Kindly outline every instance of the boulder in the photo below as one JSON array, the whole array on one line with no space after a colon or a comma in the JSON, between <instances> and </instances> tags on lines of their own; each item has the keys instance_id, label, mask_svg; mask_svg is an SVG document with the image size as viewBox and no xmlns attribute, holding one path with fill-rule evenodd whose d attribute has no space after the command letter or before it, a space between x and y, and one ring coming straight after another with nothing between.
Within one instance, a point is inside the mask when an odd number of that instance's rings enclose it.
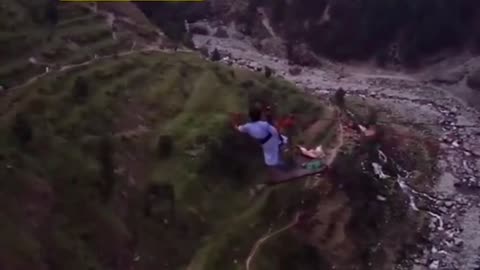
<instances>
[{"instance_id":1,"label":"boulder","mask_svg":"<svg viewBox=\"0 0 480 270\"><path fill-rule=\"evenodd\" d=\"M470 74L467 79L467 85L471 88L475 90L476 90L480 91L480 68L478 69L477 69Z\"/></svg>"},{"instance_id":2,"label":"boulder","mask_svg":"<svg viewBox=\"0 0 480 270\"><path fill-rule=\"evenodd\" d=\"M296 66L289 68L289 74L293 76L295 76L299 75L302 71L302 69L300 67Z\"/></svg>"},{"instance_id":3,"label":"boulder","mask_svg":"<svg viewBox=\"0 0 480 270\"><path fill-rule=\"evenodd\" d=\"M302 43L300 44L296 44L291 46L288 51L287 56L289 60L290 61L295 64L305 66L319 66L320 62L317 57L312 51L307 44Z\"/></svg>"},{"instance_id":4,"label":"boulder","mask_svg":"<svg viewBox=\"0 0 480 270\"><path fill-rule=\"evenodd\" d=\"M283 58L287 57L286 56L286 48L284 43L282 39L278 38L264 38L266 39L259 40L255 45L256 48L267 54L272 55Z\"/></svg>"}]
</instances>

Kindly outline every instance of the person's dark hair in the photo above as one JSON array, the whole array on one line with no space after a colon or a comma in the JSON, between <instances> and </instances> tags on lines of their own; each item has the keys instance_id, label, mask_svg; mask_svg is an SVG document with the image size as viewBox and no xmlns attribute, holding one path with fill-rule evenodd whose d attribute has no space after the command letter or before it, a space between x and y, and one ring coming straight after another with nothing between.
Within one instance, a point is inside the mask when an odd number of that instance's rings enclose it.
<instances>
[{"instance_id":1,"label":"person's dark hair","mask_svg":"<svg viewBox=\"0 0 480 270\"><path fill-rule=\"evenodd\" d=\"M253 122L260 121L261 119L262 113L261 108L258 107L260 106L252 106L249 111L249 116L251 121Z\"/></svg>"}]
</instances>

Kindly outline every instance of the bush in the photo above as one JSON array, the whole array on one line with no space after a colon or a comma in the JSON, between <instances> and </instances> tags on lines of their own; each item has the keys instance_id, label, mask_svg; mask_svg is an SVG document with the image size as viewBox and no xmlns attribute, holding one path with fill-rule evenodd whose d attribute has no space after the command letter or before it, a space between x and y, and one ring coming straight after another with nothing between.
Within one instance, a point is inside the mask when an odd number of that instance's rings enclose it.
<instances>
[{"instance_id":1,"label":"bush","mask_svg":"<svg viewBox=\"0 0 480 270\"><path fill-rule=\"evenodd\" d=\"M173 139L171 136L167 135L160 135L158 139L156 146L156 153L158 158L164 159L170 157L173 151L174 147Z\"/></svg>"},{"instance_id":2,"label":"bush","mask_svg":"<svg viewBox=\"0 0 480 270\"><path fill-rule=\"evenodd\" d=\"M217 61L221 60L221 56L218 50L216 49L214 49L212 53L210 58L212 62L213 61Z\"/></svg>"},{"instance_id":3,"label":"bush","mask_svg":"<svg viewBox=\"0 0 480 270\"><path fill-rule=\"evenodd\" d=\"M201 158L201 163L199 169L199 173L210 174L233 180L247 179L248 173L252 171L252 166L261 165L260 157L261 157L260 149L254 141L229 127L226 127L221 134L215 138L211 138L206 144L206 150L204 154ZM242 184L241 181L232 183L233 184Z\"/></svg>"},{"instance_id":4,"label":"bush","mask_svg":"<svg viewBox=\"0 0 480 270\"><path fill-rule=\"evenodd\" d=\"M270 78L272 76L273 72L271 68L267 66L265 66L264 73L266 78Z\"/></svg>"},{"instance_id":5,"label":"bush","mask_svg":"<svg viewBox=\"0 0 480 270\"><path fill-rule=\"evenodd\" d=\"M15 137L21 145L24 145L30 142L33 138L33 129L29 120L24 114L16 114L14 122L12 126L12 132Z\"/></svg>"},{"instance_id":6,"label":"bush","mask_svg":"<svg viewBox=\"0 0 480 270\"><path fill-rule=\"evenodd\" d=\"M334 97L334 102L337 106L342 107L346 106L345 105L345 99L346 91L341 88L335 92Z\"/></svg>"},{"instance_id":7,"label":"bush","mask_svg":"<svg viewBox=\"0 0 480 270\"><path fill-rule=\"evenodd\" d=\"M89 86L87 80L83 77L77 77L77 78L74 83L73 92L73 98L78 101L83 102L87 97L89 93Z\"/></svg>"}]
</instances>

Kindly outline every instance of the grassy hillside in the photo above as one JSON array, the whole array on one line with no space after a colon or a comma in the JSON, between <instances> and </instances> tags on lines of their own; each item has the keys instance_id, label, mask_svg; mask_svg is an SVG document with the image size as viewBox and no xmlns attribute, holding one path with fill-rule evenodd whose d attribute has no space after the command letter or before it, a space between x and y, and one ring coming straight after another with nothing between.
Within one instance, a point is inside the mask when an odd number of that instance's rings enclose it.
<instances>
[{"instance_id":1,"label":"grassy hillside","mask_svg":"<svg viewBox=\"0 0 480 270\"><path fill-rule=\"evenodd\" d=\"M234 132L229 124L229 112L239 112L246 108L249 100L267 96L286 105L281 110L319 115L322 111L285 83L268 80L247 72L229 70L204 61L190 54L176 55L156 53L150 55L139 54L104 61L64 73L52 74L4 99L2 103L2 115L0 148L3 166L1 180L2 203L9 206L2 210L2 222L12 224L0 231L2 247L18 246L1 252L6 269L19 269L14 265L23 265L32 270L47 262L57 269L103 269L124 263L131 256L140 256L139 269L157 269L158 265L167 264L174 270L186 265L194 255L199 257L194 269L234 269L233 258L242 259L257 236L283 220L275 216L299 200L275 200L276 196L286 196L297 189L291 187L270 190L254 201L250 200L249 189L264 179L261 156L253 143ZM144 216L144 201L147 196L146 190L155 183L162 188L161 195L155 199L150 217ZM173 190L175 201L175 215L170 217L169 193L164 191ZM245 89L247 80L255 85ZM225 266L209 268L211 264ZM87 81L82 91L82 80Z\"/></svg>"},{"instance_id":2,"label":"grassy hillside","mask_svg":"<svg viewBox=\"0 0 480 270\"><path fill-rule=\"evenodd\" d=\"M267 100L281 104L280 113L295 112L302 115L300 125L306 126L322 113L322 108L312 103L287 83L268 79L250 72L234 70L204 61L193 54L140 53L120 54L130 48L133 39L142 40L136 31L121 33L115 41L105 17L79 5L60 5L60 20L50 39L48 26L26 20L28 15L19 16L21 31L9 29L1 33L2 41L10 44L2 47L1 84L8 87L0 103L1 118L0 127L0 201L4 206L0 212L0 269L130 269L134 264L137 269L192 269L243 269L245 259L255 240L268 230L288 223L300 201L297 196L301 186L280 187L268 190L252 199L250 193L253 186L266 179L261 154L254 143L233 131L229 117L230 112L244 112L252 100ZM22 86L30 77L44 73L46 67L28 62L33 55L40 62L49 62L50 72L33 83ZM100 60L61 70L62 66L92 59L96 53ZM22 2L7 2L11 9L22 14ZM117 52L120 56L101 58Z\"/></svg>"},{"instance_id":3,"label":"grassy hillside","mask_svg":"<svg viewBox=\"0 0 480 270\"><path fill-rule=\"evenodd\" d=\"M206 61L194 53L160 51L163 45L155 29L123 20L101 10L96 12L86 5L58 4L58 23L49 25L48 1L29 2L8 0L3 2L1 11L9 24L0 30L0 83L3 87L0 100L0 202L3 206L0 212L0 270L31 270L176 269L203 270L246 269L248 260L250 269L303 270L327 269L328 265L353 265L383 256L370 253L371 243L390 238L394 247L407 242L415 232L404 229L419 225L407 215L396 217L389 226L377 226L370 230L367 238L362 235L372 223L388 224L393 209L399 209L402 195L397 192L390 203L378 202L374 197L381 189L372 186L371 175L348 168L355 162L361 164L365 154L350 155L359 138L349 139L339 151L346 161L338 165L339 176L349 189L328 187L305 189L313 181L301 182L270 188L254 195L253 188L267 179L259 145L232 129L231 113L245 112L252 102L265 101L276 105L278 115L293 113L298 117L296 139L312 144L322 143L327 149L338 144L338 121L332 110L319 100L304 94L287 82ZM362 269L391 269L387 264L397 258L395 249L387 260ZM367 217L351 214L366 205L378 210ZM305 215L296 230L288 230L300 208ZM417 155L419 167L427 162L423 155ZM324 122L316 121L323 117L332 119ZM264 237L271 237L268 242L259 241Z\"/></svg>"},{"instance_id":4,"label":"grassy hillside","mask_svg":"<svg viewBox=\"0 0 480 270\"><path fill-rule=\"evenodd\" d=\"M115 20L113 27L107 15L101 12L95 13L88 6L70 3L64 3L51 7L47 5L48 1L35 1L35 5L29 1L17 1L10 0L3 1L1 10L2 18L0 24L0 58L2 62L0 69L0 85L8 88L17 85L33 75L44 72L48 66L52 70L64 65L84 62L97 56L112 54L129 49L135 44L140 45L156 39L157 35L154 29L147 25L130 24L121 20ZM55 25L48 16L48 10L56 10L58 20ZM32 63L32 58L36 60Z\"/></svg>"}]
</instances>

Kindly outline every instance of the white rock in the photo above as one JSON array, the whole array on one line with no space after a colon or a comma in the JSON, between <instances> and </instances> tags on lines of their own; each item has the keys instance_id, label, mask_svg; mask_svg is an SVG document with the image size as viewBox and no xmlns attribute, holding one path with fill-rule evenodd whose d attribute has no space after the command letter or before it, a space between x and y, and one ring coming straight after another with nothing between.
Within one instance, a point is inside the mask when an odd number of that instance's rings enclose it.
<instances>
[{"instance_id":1,"label":"white rock","mask_svg":"<svg viewBox=\"0 0 480 270\"><path fill-rule=\"evenodd\" d=\"M459 238L455 238L454 240L454 244L457 246L462 246L464 242L463 241L463 240Z\"/></svg>"},{"instance_id":2,"label":"white rock","mask_svg":"<svg viewBox=\"0 0 480 270\"><path fill-rule=\"evenodd\" d=\"M438 269L439 267L440 262L436 260L437 261L433 261L431 264L430 262L429 269Z\"/></svg>"}]
</instances>

